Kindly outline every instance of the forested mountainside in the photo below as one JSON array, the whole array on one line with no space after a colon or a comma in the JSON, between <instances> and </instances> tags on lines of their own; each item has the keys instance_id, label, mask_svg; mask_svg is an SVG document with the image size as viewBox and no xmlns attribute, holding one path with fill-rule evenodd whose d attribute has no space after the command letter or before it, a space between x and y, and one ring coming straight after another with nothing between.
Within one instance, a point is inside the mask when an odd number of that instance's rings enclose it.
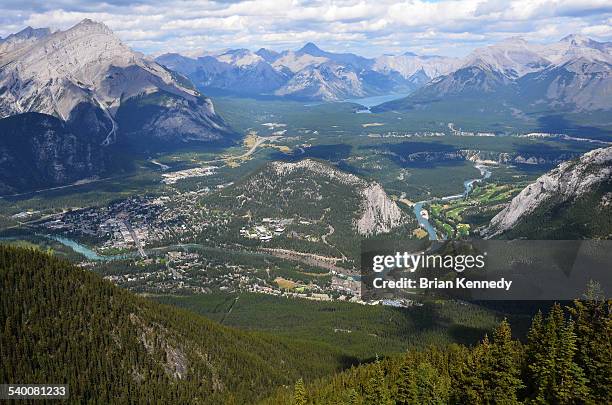
<instances>
[{"instance_id":1,"label":"forested mountainside","mask_svg":"<svg viewBox=\"0 0 612 405\"><path fill-rule=\"evenodd\" d=\"M593 294L583 301L577 301L565 309L556 303L545 317L540 311L534 316L526 343L513 339L510 324L504 320L493 332L474 347L451 345L443 349L433 347L420 351L411 350L401 357L379 360L371 364L355 367L338 375L308 384L299 381L290 389L282 389L264 402L268 404L365 404L388 405L421 404L604 404L612 402L612 301L607 301L597 294Z\"/></svg>"},{"instance_id":2,"label":"forested mountainside","mask_svg":"<svg viewBox=\"0 0 612 405\"><path fill-rule=\"evenodd\" d=\"M260 172L252 176L236 188L245 193L249 190L257 190L257 195L241 195L247 202L240 205L274 209L284 212L298 208L299 200L312 209L304 209L310 220L325 215L325 210L345 211L351 216L346 223L361 235L373 235L390 232L394 228L400 226L406 219L396 203L392 201L379 184L374 182L369 182L353 174L341 171L329 164L311 159L307 159L297 162L273 162ZM335 207L340 199L345 201L355 199L353 207ZM331 212L331 218L338 216ZM324 189L330 186L330 190ZM332 203L332 198L336 204Z\"/></svg>"},{"instance_id":3,"label":"forested mountainside","mask_svg":"<svg viewBox=\"0 0 612 405\"><path fill-rule=\"evenodd\" d=\"M71 182L105 172L110 164L110 156L100 152L99 144L93 139L79 139L78 133L72 129L70 125L55 117L49 115L37 113L26 113L18 116L13 116L0 120L0 194L8 194L12 192L26 190L30 188L40 189Z\"/></svg>"},{"instance_id":4,"label":"forested mountainside","mask_svg":"<svg viewBox=\"0 0 612 405\"><path fill-rule=\"evenodd\" d=\"M139 402L152 403L179 403L358 404L489 404L493 403L602 404L612 401L612 301L605 301L594 282L583 299L566 308L556 304L547 315L536 314L525 343L513 339L509 323L505 320L487 337L473 347L454 344L415 350L341 371L353 361L327 346L283 339L264 334L239 332L180 309L156 303L118 288L94 274L73 266L48 254L28 249L1 246L0 251L0 314L3 323L0 335L0 380L69 384L71 399L94 403Z\"/></svg>"},{"instance_id":5,"label":"forested mountainside","mask_svg":"<svg viewBox=\"0 0 612 405\"><path fill-rule=\"evenodd\" d=\"M565 162L539 178L520 192L505 208L492 219L488 231L489 237L544 239L573 239L594 238L609 239L612 234L612 147L592 150L579 158Z\"/></svg>"},{"instance_id":6,"label":"forested mountainside","mask_svg":"<svg viewBox=\"0 0 612 405\"><path fill-rule=\"evenodd\" d=\"M310 379L335 372L349 365L351 360L325 346L277 338L268 335L242 332L228 328L186 311L159 304L120 289L96 275L73 266L50 255L32 250L0 246L0 318L3 322L0 337L0 382L68 383L71 401L105 403L149 403L252 403L272 392L277 387L292 383L301 377Z\"/></svg>"},{"instance_id":7,"label":"forested mountainside","mask_svg":"<svg viewBox=\"0 0 612 405\"><path fill-rule=\"evenodd\" d=\"M312 159L304 159L296 162L273 161L267 164L259 170L223 190L213 198L207 200L221 208L230 207L237 218L236 225L244 223L244 217L251 221L260 221L264 218L280 218L320 228L319 232L326 235L321 242L330 249L331 254L338 254L336 248L346 255L354 259L358 256L360 238L369 236L386 234L414 222L387 194L379 183L366 180L354 174L343 171L328 163ZM302 250L308 247L304 242L290 237L286 239L285 248L295 246Z\"/></svg>"}]
</instances>

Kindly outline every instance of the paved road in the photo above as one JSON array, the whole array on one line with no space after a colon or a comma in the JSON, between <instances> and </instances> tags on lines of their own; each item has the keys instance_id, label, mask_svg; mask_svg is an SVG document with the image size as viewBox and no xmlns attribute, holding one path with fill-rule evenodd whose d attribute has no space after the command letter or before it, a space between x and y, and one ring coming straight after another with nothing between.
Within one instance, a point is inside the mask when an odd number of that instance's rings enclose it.
<instances>
[{"instance_id":1,"label":"paved road","mask_svg":"<svg viewBox=\"0 0 612 405\"><path fill-rule=\"evenodd\" d=\"M124 221L124 223L129 232L137 248L139 253L142 258L146 258L147 256L138 237L128 221Z\"/></svg>"},{"instance_id":2,"label":"paved road","mask_svg":"<svg viewBox=\"0 0 612 405\"><path fill-rule=\"evenodd\" d=\"M220 162L224 162L231 159L239 159L247 157L251 155L256 151L258 147L264 143L276 140L282 137L280 136L270 136L266 137L258 137L253 146L246 152L241 155L222 158L212 160L203 162L200 163L207 164Z\"/></svg>"}]
</instances>

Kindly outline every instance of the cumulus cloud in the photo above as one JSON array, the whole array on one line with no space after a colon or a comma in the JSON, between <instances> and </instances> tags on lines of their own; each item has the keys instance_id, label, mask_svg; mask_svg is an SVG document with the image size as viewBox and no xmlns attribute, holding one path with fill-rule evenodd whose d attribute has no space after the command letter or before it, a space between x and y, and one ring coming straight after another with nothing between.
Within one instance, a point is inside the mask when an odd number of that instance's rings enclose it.
<instances>
[{"instance_id":1,"label":"cumulus cloud","mask_svg":"<svg viewBox=\"0 0 612 405\"><path fill-rule=\"evenodd\" d=\"M537 41L552 41L571 33L581 33L600 40L611 40L612 3L608 0L307 0L143 0L91 2L87 0L55 0L43 1L3 0L0 6L0 36L5 36L26 26L66 29L86 17L104 22L132 47L146 53L180 52L189 54L234 47L258 48L263 46L274 49L299 48L304 42L311 41L328 50L351 51L370 56L391 52L412 51L453 55L465 54L475 47L495 42L510 36L520 36Z\"/></svg>"}]
</instances>

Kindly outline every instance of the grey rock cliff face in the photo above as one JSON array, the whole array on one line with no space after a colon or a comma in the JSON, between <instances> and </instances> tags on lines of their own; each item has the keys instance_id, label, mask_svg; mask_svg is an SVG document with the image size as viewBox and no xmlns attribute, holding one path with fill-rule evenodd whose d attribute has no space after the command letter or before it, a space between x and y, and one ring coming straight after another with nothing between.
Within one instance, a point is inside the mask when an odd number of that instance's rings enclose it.
<instances>
[{"instance_id":1,"label":"grey rock cliff face","mask_svg":"<svg viewBox=\"0 0 612 405\"><path fill-rule=\"evenodd\" d=\"M122 129L116 119L116 113L125 102L133 98L159 93L168 94L185 101L185 110L197 105L199 118L195 121L201 129L196 133L190 128L191 137L203 140L218 138L228 131L224 123L215 113L211 103L184 81L162 66L127 47L103 24L88 20L84 20L68 30L40 36L22 46L10 48L0 54L0 118L26 112L37 112L52 115L66 121L74 116L74 111L79 105L88 104L101 111L104 120L111 124L104 140L105 144L113 143ZM184 120L166 121L166 132L181 134ZM158 107L166 107L162 103Z\"/></svg>"},{"instance_id":2,"label":"grey rock cliff face","mask_svg":"<svg viewBox=\"0 0 612 405\"><path fill-rule=\"evenodd\" d=\"M500 212L492 219L487 232L491 238L512 228L521 220L541 206L554 198L557 202L564 202L573 200L589 191L598 184L612 179L612 147L592 150L576 160L563 163L553 170L545 174L524 189L511 201L509 205Z\"/></svg>"},{"instance_id":3,"label":"grey rock cliff face","mask_svg":"<svg viewBox=\"0 0 612 405\"><path fill-rule=\"evenodd\" d=\"M54 117L47 115L35 113L25 113L0 120L0 194L8 194L30 190L53 187L73 182L85 178L92 177L104 172L107 168L108 162L105 155L100 152L99 145L95 139L84 139L70 129L69 125Z\"/></svg>"},{"instance_id":4,"label":"grey rock cliff face","mask_svg":"<svg viewBox=\"0 0 612 405\"><path fill-rule=\"evenodd\" d=\"M0 44L0 120L16 119L3 123L2 127L23 127L21 131L12 132L12 139L4 139L3 162L31 161L32 170L6 171L8 167L17 167L6 162L0 181L9 189L41 188L63 184L94 175L105 174L111 165L105 164L116 150L109 147L117 143L137 153L189 142L230 142L235 135L215 112L212 101L198 93L187 79L132 50L124 44L103 24L88 20L84 20L68 30L52 33L47 29L27 29L8 38ZM44 118L27 114L45 114L47 125Z\"/></svg>"},{"instance_id":5,"label":"grey rock cliff face","mask_svg":"<svg viewBox=\"0 0 612 405\"><path fill-rule=\"evenodd\" d=\"M393 229L403 224L405 220L404 215L395 202L390 199L380 184L376 183L372 183L360 191L363 197L362 204L362 213L355 223L356 228L359 234L368 236L383 233L388 233Z\"/></svg>"}]
</instances>

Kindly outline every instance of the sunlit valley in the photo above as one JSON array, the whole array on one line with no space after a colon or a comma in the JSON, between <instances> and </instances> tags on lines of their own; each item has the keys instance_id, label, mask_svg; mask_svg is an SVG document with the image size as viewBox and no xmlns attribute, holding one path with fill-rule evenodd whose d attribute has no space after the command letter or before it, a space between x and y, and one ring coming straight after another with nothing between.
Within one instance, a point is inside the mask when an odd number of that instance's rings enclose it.
<instances>
[{"instance_id":1,"label":"sunlit valley","mask_svg":"<svg viewBox=\"0 0 612 405\"><path fill-rule=\"evenodd\" d=\"M511 353L520 368L546 351L535 346L534 333L568 333L563 310L585 328L587 316L605 307L552 307L552 303L466 302L426 290L407 299L364 300L360 273L361 243L368 240L579 239L606 240L612 238L612 201L611 44L573 35L548 44L532 44L514 39L477 49L465 57L428 57L411 54L367 58L351 53L327 52L311 42L294 51L230 50L195 58L172 53L150 58L132 50L103 23L85 20L65 31L26 30L0 41L0 260L2 270L4 340L25 353L35 350L27 335L39 337L42 352L60 345L58 336L44 332L51 309L42 301L32 305L42 318L33 324L18 308L39 296L60 301L71 340L87 335L87 345L104 348L96 355L70 352L60 358L73 365L63 370L42 359L38 365L3 367L0 382L37 375L37 366L49 371L43 382L73 382L78 358L93 361L84 386L73 390L84 398L215 403L426 403L501 403L482 394L458 393L451 386L472 381L468 370L491 353ZM608 381L581 385L593 403L610 400L610 358L606 366L584 369L580 379L607 372ZM610 348L609 307L601 324L590 323L604 338L597 340L583 330L572 338L587 345ZM571 396L557 397L517 385L512 388L520 400L578 404ZM122 386L97 393L93 382L114 380ZM440 392L424 393L419 378L432 382ZM83 310L105 321L98 325L77 315ZM404 394L398 379L413 388ZM297 402L303 389L309 402ZM107 374L115 359L121 366ZM374 394L372 384L386 387Z\"/></svg>"}]
</instances>

